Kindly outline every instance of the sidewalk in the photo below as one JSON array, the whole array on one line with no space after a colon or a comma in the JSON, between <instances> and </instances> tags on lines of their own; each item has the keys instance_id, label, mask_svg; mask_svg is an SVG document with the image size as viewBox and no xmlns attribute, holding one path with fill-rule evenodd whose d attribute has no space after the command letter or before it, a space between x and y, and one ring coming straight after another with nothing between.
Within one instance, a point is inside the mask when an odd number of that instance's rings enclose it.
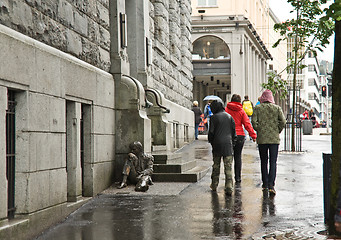
<instances>
[{"instance_id":1,"label":"sidewalk","mask_svg":"<svg viewBox=\"0 0 341 240\"><path fill-rule=\"evenodd\" d=\"M83 235L88 239L180 239L275 239L326 239L326 236L316 233L325 229L323 222L323 191L322 168L322 152L330 152L330 142L331 136L315 134L303 136L303 153L279 153L276 185L277 195L272 199L263 196L261 187L260 170L260 164L256 144L250 141L246 141L243 153L242 183L236 187L232 197L225 197L223 185L224 177L223 173L216 193L212 193L209 188L211 171L197 183L156 183L145 193L135 192L133 186L123 189L118 189L114 186L106 190L74 213L62 223L53 228L36 239L81 239ZM191 151L200 164L212 165L211 149L207 141L207 136L199 135L200 139L183 148L182 151Z\"/></svg>"}]
</instances>

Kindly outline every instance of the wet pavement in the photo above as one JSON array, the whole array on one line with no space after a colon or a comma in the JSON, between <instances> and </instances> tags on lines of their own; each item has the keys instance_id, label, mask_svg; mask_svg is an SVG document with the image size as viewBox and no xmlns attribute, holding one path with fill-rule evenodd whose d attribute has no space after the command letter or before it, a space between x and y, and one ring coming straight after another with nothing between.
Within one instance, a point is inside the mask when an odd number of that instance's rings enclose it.
<instances>
[{"instance_id":1,"label":"wet pavement","mask_svg":"<svg viewBox=\"0 0 341 240\"><path fill-rule=\"evenodd\" d=\"M135 192L133 186L123 189L117 189L114 185L97 196L71 215L63 222L51 228L35 239L59 240L98 239L163 239L167 240L174 239L285 239L326 239L327 237L317 232L325 230L323 211L323 199L322 152L331 153L331 136L325 135L319 135L316 131L315 135L303 135L303 153L288 153L281 151L278 158L276 186L277 195L272 198L262 193L260 174L260 162L255 142L247 141L244 146L243 155L242 183L234 186L234 192L230 198L224 195L224 174L220 175L220 183L216 193L212 193L209 188L211 171L197 183L156 183L145 193ZM200 165L212 165L210 149L206 136L200 136L200 139L185 147L181 151L195 151L194 155Z\"/></svg>"}]
</instances>

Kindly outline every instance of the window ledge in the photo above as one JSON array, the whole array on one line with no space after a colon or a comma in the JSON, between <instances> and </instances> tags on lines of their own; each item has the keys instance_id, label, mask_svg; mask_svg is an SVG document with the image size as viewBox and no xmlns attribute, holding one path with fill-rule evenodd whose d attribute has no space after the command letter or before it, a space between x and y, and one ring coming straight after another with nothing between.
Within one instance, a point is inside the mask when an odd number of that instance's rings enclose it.
<instances>
[{"instance_id":1,"label":"window ledge","mask_svg":"<svg viewBox=\"0 0 341 240\"><path fill-rule=\"evenodd\" d=\"M212 5L210 6L198 6L196 7L197 9L202 8L218 8L218 5Z\"/></svg>"}]
</instances>

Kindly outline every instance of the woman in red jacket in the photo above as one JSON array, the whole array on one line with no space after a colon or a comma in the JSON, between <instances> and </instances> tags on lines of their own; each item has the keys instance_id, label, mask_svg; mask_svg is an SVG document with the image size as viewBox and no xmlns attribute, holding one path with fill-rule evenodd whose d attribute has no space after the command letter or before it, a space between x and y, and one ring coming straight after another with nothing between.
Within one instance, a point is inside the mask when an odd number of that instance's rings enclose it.
<instances>
[{"instance_id":1,"label":"woman in red jacket","mask_svg":"<svg viewBox=\"0 0 341 240\"><path fill-rule=\"evenodd\" d=\"M231 99L231 102L228 103L225 109L226 112L230 114L233 118L235 122L235 126L237 137L236 141L233 148L234 152L234 162L235 182L237 183L241 182L241 171L242 163L241 159L242 151L245 140L245 135L243 127L247 130L250 136L255 143L257 136L250 122L249 118L243 109L241 102L241 98L239 94L234 94Z\"/></svg>"}]
</instances>

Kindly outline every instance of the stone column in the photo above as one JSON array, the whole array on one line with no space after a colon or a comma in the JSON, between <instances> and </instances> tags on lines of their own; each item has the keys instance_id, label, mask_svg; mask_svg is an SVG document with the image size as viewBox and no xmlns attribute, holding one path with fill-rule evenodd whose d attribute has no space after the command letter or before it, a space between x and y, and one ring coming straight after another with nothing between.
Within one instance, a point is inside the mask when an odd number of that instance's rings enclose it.
<instances>
[{"instance_id":1,"label":"stone column","mask_svg":"<svg viewBox=\"0 0 341 240\"><path fill-rule=\"evenodd\" d=\"M6 120L7 98L7 88L0 86L0 193L1 191L0 198L0 219L8 217L7 216L7 189L6 168Z\"/></svg>"},{"instance_id":2,"label":"stone column","mask_svg":"<svg viewBox=\"0 0 341 240\"><path fill-rule=\"evenodd\" d=\"M240 55L240 45L238 44L232 44L231 47L231 93L234 94L238 94L242 96L240 97L243 97L245 92L245 79L243 73L243 62L243 57L241 53ZM233 33L232 36L232 42L235 43L240 43L240 34L237 34Z\"/></svg>"},{"instance_id":3,"label":"stone column","mask_svg":"<svg viewBox=\"0 0 341 240\"><path fill-rule=\"evenodd\" d=\"M127 33L127 27L128 27L126 19L125 4L125 0L118 0L116 1L111 1L109 8L110 23L110 56L111 62L110 73L115 74L129 74L129 63L127 51L127 47L122 44L122 41L125 33ZM124 37L127 39L127 35ZM125 23L122 22L125 21Z\"/></svg>"},{"instance_id":4,"label":"stone column","mask_svg":"<svg viewBox=\"0 0 341 240\"><path fill-rule=\"evenodd\" d=\"M92 132L92 127L91 123L94 122L92 118L93 114L91 105L84 104L82 107L83 109L83 127L84 131L83 133L84 147L85 145L84 152L84 158L83 175L84 173L83 180L83 188L84 196L89 196L89 197L93 196L95 192L94 185L94 171L93 167L94 161L94 138Z\"/></svg>"},{"instance_id":5,"label":"stone column","mask_svg":"<svg viewBox=\"0 0 341 240\"><path fill-rule=\"evenodd\" d=\"M147 70L147 56L148 52L147 43L151 44L149 29L149 0L130 0L126 2L126 8L128 24L128 46L127 48L129 57L130 69L130 75L135 78L141 82L143 86L147 86L147 77L148 79ZM152 56L148 56L149 58Z\"/></svg>"},{"instance_id":6,"label":"stone column","mask_svg":"<svg viewBox=\"0 0 341 240\"><path fill-rule=\"evenodd\" d=\"M77 201L77 199L82 193L81 173L80 158L80 127L81 107L81 103L71 102L67 102L67 117L66 122L67 120L66 126L67 126L66 130L67 146L66 145L67 151L67 197L68 201Z\"/></svg>"},{"instance_id":7,"label":"stone column","mask_svg":"<svg viewBox=\"0 0 341 240\"><path fill-rule=\"evenodd\" d=\"M116 108L116 137L115 150L116 154L115 171L115 180L117 181L121 179L124 160L129 152L129 144L135 141L140 141L143 145L145 153L151 153L151 120L148 118L145 107L145 92L141 83L136 79L129 76L123 75L116 84L117 91L115 96Z\"/></svg>"}]
</instances>

